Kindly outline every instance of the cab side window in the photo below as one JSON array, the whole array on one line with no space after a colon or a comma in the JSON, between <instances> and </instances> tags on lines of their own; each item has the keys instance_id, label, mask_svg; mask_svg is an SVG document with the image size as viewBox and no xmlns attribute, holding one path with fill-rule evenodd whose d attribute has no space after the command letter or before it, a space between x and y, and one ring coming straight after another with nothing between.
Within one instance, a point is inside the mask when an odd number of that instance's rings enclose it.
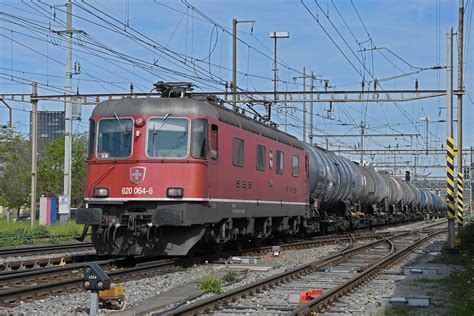
<instances>
[{"instance_id":1,"label":"cab side window","mask_svg":"<svg viewBox=\"0 0 474 316\"><path fill-rule=\"evenodd\" d=\"M233 138L232 147L233 164L236 166L243 167L244 163L244 140L237 138Z\"/></svg>"},{"instance_id":2,"label":"cab side window","mask_svg":"<svg viewBox=\"0 0 474 316\"><path fill-rule=\"evenodd\" d=\"M213 124L211 125L210 144L210 153L211 159L216 160L217 160L218 156L218 126Z\"/></svg>"},{"instance_id":3,"label":"cab side window","mask_svg":"<svg viewBox=\"0 0 474 316\"><path fill-rule=\"evenodd\" d=\"M266 147L262 145L257 145L256 150L256 169L261 171L265 171L266 163Z\"/></svg>"},{"instance_id":4,"label":"cab side window","mask_svg":"<svg viewBox=\"0 0 474 316\"><path fill-rule=\"evenodd\" d=\"M292 155L292 176L297 177L299 176L299 157L294 155L293 157Z\"/></svg>"},{"instance_id":5,"label":"cab side window","mask_svg":"<svg viewBox=\"0 0 474 316\"><path fill-rule=\"evenodd\" d=\"M96 127L95 121L92 119L89 120L90 125L89 126L89 138L87 155L87 159L91 159L93 157L95 145Z\"/></svg>"},{"instance_id":6,"label":"cab side window","mask_svg":"<svg viewBox=\"0 0 474 316\"><path fill-rule=\"evenodd\" d=\"M205 159L207 158L208 142L208 125L207 120L203 119L195 119L192 123L192 144L191 151L192 157L196 158Z\"/></svg>"},{"instance_id":7,"label":"cab side window","mask_svg":"<svg viewBox=\"0 0 474 316\"><path fill-rule=\"evenodd\" d=\"M284 152L280 151L277 150L276 155L276 173L279 174L283 174L284 172Z\"/></svg>"}]
</instances>

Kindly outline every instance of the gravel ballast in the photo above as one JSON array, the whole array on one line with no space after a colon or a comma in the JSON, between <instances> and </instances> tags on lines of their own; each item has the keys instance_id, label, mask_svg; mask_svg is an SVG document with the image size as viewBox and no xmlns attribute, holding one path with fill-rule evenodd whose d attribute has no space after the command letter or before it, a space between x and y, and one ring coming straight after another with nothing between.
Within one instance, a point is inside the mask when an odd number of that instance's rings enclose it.
<instances>
[{"instance_id":1,"label":"gravel ballast","mask_svg":"<svg viewBox=\"0 0 474 316\"><path fill-rule=\"evenodd\" d=\"M187 283L194 280L199 280L206 274L212 271L217 271L225 266L222 264L203 264L201 265L196 265L185 270L143 279L124 282L126 299L130 307L136 306L138 302L157 295L170 289ZM255 272L249 271L244 279L238 282L223 288L225 291L257 280L295 267L305 263L313 261L326 256L330 253L345 246L328 245L309 249L283 251L280 257L262 256L259 261L259 265L265 265L273 267L269 271L263 272ZM89 304L89 293L83 292L76 292L65 295L53 296L40 300L23 302L19 305L15 307L1 309L0 314L34 314L38 315L67 314L72 314L81 309L88 308Z\"/></svg>"}]
</instances>

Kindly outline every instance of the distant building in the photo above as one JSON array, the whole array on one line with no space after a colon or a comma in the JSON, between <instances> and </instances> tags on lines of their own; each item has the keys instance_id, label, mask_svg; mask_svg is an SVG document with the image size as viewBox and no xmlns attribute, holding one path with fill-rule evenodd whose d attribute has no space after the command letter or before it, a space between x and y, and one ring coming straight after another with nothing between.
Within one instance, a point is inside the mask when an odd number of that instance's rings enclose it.
<instances>
[{"instance_id":1,"label":"distant building","mask_svg":"<svg viewBox=\"0 0 474 316\"><path fill-rule=\"evenodd\" d=\"M38 137L42 139L53 139L59 136L64 134L65 128L65 115L64 111L38 111ZM31 134L31 112L30 114L30 136Z\"/></svg>"}]
</instances>

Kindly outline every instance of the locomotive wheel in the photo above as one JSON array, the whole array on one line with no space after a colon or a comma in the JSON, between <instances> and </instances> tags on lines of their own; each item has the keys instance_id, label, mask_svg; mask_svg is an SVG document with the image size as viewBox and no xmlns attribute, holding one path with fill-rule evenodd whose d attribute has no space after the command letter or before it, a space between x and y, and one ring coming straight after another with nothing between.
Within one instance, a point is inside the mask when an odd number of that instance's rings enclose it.
<instances>
[{"instance_id":1,"label":"locomotive wheel","mask_svg":"<svg viewBox=\"0 0 474 316\"><path fill-rule=\"evenodd\" d=\"M198 248L199 243L197 244L190 249L186 255L186 257L191 258L189 259L193 259L196 255L198 251L199 247Z\"/></svg>"},{"instance_id":2,"label":"locomotive wheel","mask_svg":"<svg viewBox=\"0 0 474 316\"><path fill-rule=\"evenodd\" d=\"M213 249L216 254L219 254L223 252L223 244L221 243L214 243Z\"/></svg>"},{"instance_id":3,"label":"locomotive wheel","mask_svg":"<svg viewBox=\"0 0 474 316\"><path fill-rule=\"evenodd\" d=\"M264 240L260 239L255 239L254 238L253 243L256 248L260 248L262 245L262 241Z\"/></svg>"},{"instance_id":4,"label":"locomotive wheel","mask_svg":"<svg viewBox=\"0 0 474 316\"><path fill-rule=\"evenodd\" d=\"M245 249L245 243L243 239L242 238L238 238L234 243L235 245L235 247L237 251L241 251Z\"/></svg>"}]
</instances>

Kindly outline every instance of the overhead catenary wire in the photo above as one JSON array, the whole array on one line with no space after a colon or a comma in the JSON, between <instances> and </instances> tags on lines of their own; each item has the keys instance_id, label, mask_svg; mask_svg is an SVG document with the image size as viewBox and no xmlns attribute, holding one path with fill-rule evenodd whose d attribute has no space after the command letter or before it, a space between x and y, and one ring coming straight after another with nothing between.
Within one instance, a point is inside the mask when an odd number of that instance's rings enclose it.
<instances>
[{"instance_id":1,"label":"overhead catenary wire","mask_svg":"<svg viewBox=\"0 0 474 316\"><path fill-rule=\"evenodd\" d=\"M314 14L304 1L305 0L300 0L302 4L305 8L310 14L316 22L321 28L331 41L352 67L359 75L365 81L363 73L359 70L357 68L340 47L324 27L319 20ZM416 125L409 115L407 114L405 110L401 109L397 102L392 102L404 117L412 123L413 127L417 129ZM336 26L331 22L329 17L327 14L323 14L333 27L343 40L344 42L349 48L354 53L340 32L338 31ZM361 60L357 57L356 59L360 62L363 67L372 78L375 83L377 80L373 74L369 71ZM322 9L317 1L318 0L314 0L318 8L322 10ZM383 93L383 88L380 83L378 86ZM364 24L364 28L371 40L370 36ZM358 16L360 16L357 11Z\"/></svg>"}]
</instances>

